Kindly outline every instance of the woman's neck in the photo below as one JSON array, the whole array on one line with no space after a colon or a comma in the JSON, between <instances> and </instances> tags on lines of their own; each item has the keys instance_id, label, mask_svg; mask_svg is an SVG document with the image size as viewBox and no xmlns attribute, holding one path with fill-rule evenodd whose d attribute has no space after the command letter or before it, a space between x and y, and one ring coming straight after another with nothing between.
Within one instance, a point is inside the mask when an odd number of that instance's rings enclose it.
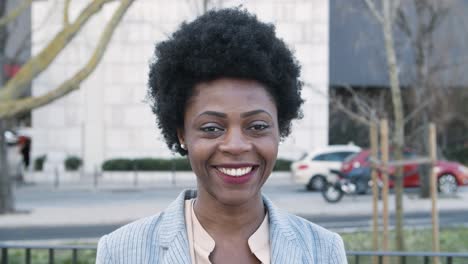
<instances>
[{"instance_id":1,"label":"woman's neck","mask_svg":"<svg viewBox=\"0 0 468 264\"><path fill-rule=\"evenodd\" d=\"M238 205L226 205L214 199L208 194L199 193L194 205L194 210L198 220L206 231L215 238L221 236L242 237L247 239L258 229L264 218L266 212L261 195L259 194L251 201Z\"/></svg>"}]
</instances>

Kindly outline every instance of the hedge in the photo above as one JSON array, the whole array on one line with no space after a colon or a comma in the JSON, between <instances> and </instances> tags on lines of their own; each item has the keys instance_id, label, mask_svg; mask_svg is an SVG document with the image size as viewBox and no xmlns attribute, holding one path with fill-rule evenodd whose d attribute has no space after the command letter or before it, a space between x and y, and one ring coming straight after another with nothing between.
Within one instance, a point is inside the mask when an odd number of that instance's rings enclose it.
<instances>
[{"instance_id":1,"label":"hedge","mask_svg":"<svg viewBox=\"0 0 468 264\"><path fill-rule=\"evenodd\" d=\"M273 170L276 171L289 171L292 162L291 160L281 159L277 159L275 166Z\"/></svg>"},{"instance_id":2,"label":"hedge","mask_svg":"<svg viewBox=\"0 0 468 264\"><path fill-rule=\"evenodd\" d=\"M132 159L117 158L119 159L112 159L105 161L102 165L102 171L131 171L135 170L142 171L169 171L173 170L184 171L190 171L191 169L190 165L187 159L184 158L170 159L146 158Z\"/></svg>"},{"instance_id":3,"label":"hedge","mask_svg":"<svg viewBox=\"0 0 468 264\"><path fill-rule=\"evenodd\" d=\"M445 150L444 154L447 159L453 161L457 161L466 165L468 165L468 147L462 147L460 148L454 148L446 150Z\"/></svg>"},{"instance_id":4,"label":"hedge","mask_svg":"<svg viewBox=\"0 0 468 264\"><path fill-rule=\"evenodd\" d=\"M81 167L82 163L82 159L76 156L68 156L64 161L64 166L67 171L76 171Z\"/></svg>"},{"instance_id":5,"label":"hedge","mask_svg":"<svg viewBox=\"0 0 468 264\"><path fill-rule=\"evenodd\" d=\"M131 171L135 170L140 171L169 171L173 170L182 171L190 171L191 167L188 160L185 158L168 159L152 158L144 158L132 159L119 158L115 159L110 159L106 161L102 164L102 171ZM278 171L289 171L291 162L290 160L278 159L273 170Z\"/></svg>"},{"instance_id":6,"label":"hedge","mask_svg":"<svg viewBox=\"0 0 468 264\"><path fill-rule=\"evenodd\" d=\"M34 159L34 171L42 171L43 169L44 164L47 158L48 157L44 154L39 156Z\"/></svg>"}]
</instances>

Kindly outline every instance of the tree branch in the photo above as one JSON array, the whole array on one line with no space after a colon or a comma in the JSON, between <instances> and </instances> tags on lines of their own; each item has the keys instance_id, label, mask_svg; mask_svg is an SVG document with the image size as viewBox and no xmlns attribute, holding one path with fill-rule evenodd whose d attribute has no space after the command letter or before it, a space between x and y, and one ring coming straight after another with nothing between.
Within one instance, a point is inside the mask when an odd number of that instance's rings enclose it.
<instances>
[{"instance_id":1,"label":"tree branch","mask_svg":"<svg viewBox=\"0 0 468 264\"><path fill-rule=\"evenodd\" d=\"M395 20L396 25L400 28L401 31L407 35L407 37L411 39L413 34L407 19L407 17L403 9L402 8L398 8L396 15Z\"/></svg>"},{"instance_id":2,"label":"tree branch","mask_svg":"<svg viewBox=\"0 0 468 264\"><path fill-rule=\"evenodd\" d=\"M33 0L24 0L23 2L18 5L15 9L11 11L0 19L0 27L6 26L9 23L15 19L26 9L30 6ZM1 0L4 1L6 0Z\"/></svg>"},{"instance_id":3,"label":"tree branch","mask_svg":"<svg viewBox=\"0 0 468 264\"><path fill-rule=\"evenodd\" d=\"M13 51L13 56L7 58L17 62L22 53L28 51L26 50L30 50L32 45L31 40L32 32L37 33L44 29L44 25L49 21L52 16L52 14L56 8L58 0L54 0L46 14L41 22L36 25L35 29L31 29L25 35L19 43L20 43L16 48L14 52Z\"/></svg>"},{"instance_id":4,"label":"tree branch","mask_svg":"<svg viewBox=\"0 0 468 264\"><path fill-rule=\"evenodd\" d=\"M13 78L8 81L4 87L0 89L0 101L7 101L16 99L23 93L29 83L38 75L45 70L58 55L82 28L85 23L95 14L101 9L103 5L109 2L116 1L114 0L94 0L83 10L75 22L64 28L59 32L39 54L29 60Z\"/></svg>"},{"instance_id":5,"label":"tree branch","mask_svg":"<svg viewBox=\"0 0 468 264\"><path fill-rule=\"evenodd\" d=\"M114 13L112 17L107 24L92 55L86 65L71 78L67 80L55 89L43 95L35 97L30 97L17 100L11 100L1 103L0 104L0 118L12 117L19 114L47 104L55 100L60 98L74 90L79 89L81 82L87 78L95 69L102 58L117 26L125 13L134 1L135 0L121 0L120 5Z\"/></svg>"},{"instance_id":6,"label":"tree branch","mask_svg":"<svg viewBox=\"0 0 468 264\"><path fill-rule=\"evenodd\" d=\"M352 119L356 121L364 124L370 127L371 121L367 119L362 115L360 115L352 111L345 106L338 100L333 100L333 105L338 109L347 115Z\"/></svg>"},{"instance_id":7,"label":"tree branch","mask_svg":"<svg viewBox=\"0 0 468 264\"><path fill-rule=\"evenodd\" d=\"M405 125L414 118L415 118L416 115L427 107L431 105L435 99L434 95L427 100L421 103L419 103L417 107L409 114L405 117L404 122Z\"/></svg>"},{"instance_id":8,"label":"tree branch","mask_svg":"<svg viewBox=\"0 0 468 264\"><path fill-rule=\"evenodd\" d=\"M310 88L315 92L324 97L330 100L330 103L338 109L343 112L347 115L352 119L357 121L358 122L368 125L370 125L370 120L366 119L364 113L361 115L357 113L354 112L344 105L341 101L337 100L321 91L317 89L316 89L311 85L307 83L304 83L304 87L306 87Z\"/></svg>"},{"instance_id":9,"label":"tree branch","mask_svg":"<svg viewBox=\"0 0 468 264\"><path fill-rule=\"evenodd\" d=\"M364 0L364 2L373 15L379 23L383 24L384 20L384 19L381 13L379 13L375 5L373 0Z\"/></svg>"},{"instance_id":10,"label":"tree branch","mask_svg":"<svg viewBox=\"0 0 468 264\"><path fill-rule=\"evenodd\" d=\"M395 19L395 17L397 13L400 8L401 0L394 0L392 1L393 5L391 8L391 17L390 17L393 22Z\"/></svg>"},{"instance_id":11,"label":"tree branch","mask_svg":"<svg viewBox=\"0 0 468 264\"><path fill-rule=\"evenodd\" d=\"M68 26L70 22L69 19L69 9L71 1L72 0L65 0L64 6L64 10L63 21L64 26Z\"/></svg>"},{"instance_id":12,"label":"tree branch","mask_svg":"<svg viewBox=\"0 0 468 264\"><path fill-rule=\"evenodd\" d=\"M369 116L369 119L371 119L372 112L372 107L359 96L357 94L349 85L342 85L347 91L351 93L351 96L356 106L361 113Z\"/></svg>"}]
</instances>

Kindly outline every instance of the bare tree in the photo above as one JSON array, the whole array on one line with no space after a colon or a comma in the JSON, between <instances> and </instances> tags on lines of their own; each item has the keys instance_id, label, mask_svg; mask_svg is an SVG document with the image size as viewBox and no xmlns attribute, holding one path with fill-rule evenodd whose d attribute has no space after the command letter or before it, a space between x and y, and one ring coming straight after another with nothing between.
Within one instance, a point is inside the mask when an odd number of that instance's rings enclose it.
<instances>
[{"instance_id":1,"label":"bare tree","mask_svg":"<svg viewBox=\"0 0 468 264\"><path fill-rule=\"evenodd\" d=\"M428 153L427 145L428 123L433 121L439 128L454 127L455 123L465 124L465 135L468 124L465 120L467 115L463 114L464 104L459 100L467 89L458 89L466 84L466 78L463 77L468 60L464 52L466 48L466 20L464 16L468 10L467 2L455 0L440 1L432 0L404 1L398 11L396 23L397 27L403 36L400 45L409 50L412 58L402 71L401 75L408 78L408 94L406 104L409 113L405 118L405 122L408 133L407 140L412 143L410 147L416 149L421 153ZM421 166L421 197L427 198L429 194L429 166ZM441 155L446 149L452 147L447 140L440 140ZM452 130L439 129L439 139L446 139ZM463 141L463 136L458 140Z\"/></svg>"},{"instance_id":2,"label":"bare tree","mask_svg":"<svg viewBox=\"0 0 468 264\"><path fill-rule=\"evenodd\" d=\"M396 26L405 36L411 52L414 56L414 61L410 64L413 69L408 71L414 76L410 81L410 92L412 96L409 97L408 104L411 111L404 120L411 127L410 131L418 135L410 142L417 142L416 147L417 151L425 154L429 153L428 144L428 127L431 120L430 113L431 106L434 106L438 96L434 92L441 89L430 89L434 72L440 63L431 61L434 56L434 34L445 18L449 10L448 6L450 1L420 0L416 1L407 1L397 9ZM421 193L421 197L425 198L429 198L429 181L430 169L428 165L422 165L420 171Z\"/></svg>"},{"instance_id":3,"label":"bare tree","mask_svg":"<svg viewBox=\"0 0 468 264\"><path fill-rule=\"evenodd\" d=\"M13 209L13 198L12 189L9 182L10 176L10 169L8 166L8 162L6 146L6 142L4 136L4 132L6 129L8 124L7 120L0 120L0 173L4 173L7 177L0 177L0 193L2 194L0 198L0 208L4 208L9 211ZM6 61L7 54L6 53L6 48L8 43L9 29L8 24L13 21L27 8L31 1L25 1L11 11L7 12L8 5L7 1L0 1L0 64L2 68ZM0 74L0 86L6 78L3 68Z\"/></svg>"},{"instance_id":4,"label":"bare tree","mask_svg":"<svg viewBox=\"0 0 468 264\"><path fill-rule=\"evenodd\" d=\"M1 148L0 163L0 202L0 213L4 213L14 209L13 201L11 191L11 181L8 173L6 161L6 151L4 141L4 130L8 128L8 121L23 113L27 112L50 103L58 99L79 88L81 83L93 72L102 58L114 32L118 24L134 0L91 0L74 21L70 21L68 11L70 0L66 0L64 5L63 16L64 26L41 51L35 56L29 59L22 67L20 71L0 88L0 144ZM23 97L24 92L28 89L28 85L41 73L45 70L52 64L54 60L80 31L83 27L94 15L98 14L104 5L111 2L119 2L118 6L114 11L113 15L103 28L99 39L96 45L92 55L84 66L80 69L70 78L66 80L56 87L42 95ZM10 13L3 16L0 21L5 21L5 24L14 19L14 15ZM24 1L24 5L30 5L32 1ZM24 10L23 4L15 10Z\"/></svg>"},{"instance_id":5,"label":"bare tree","mask_svg":"<svg viewBox=\"0 0 468 264\"><path fill-rule=\"evenodd\" d=\"M393 138L395 159L399 160L403 160L403 151L405 135L404 132L404 115L403 106L400 83L398 73L398 64L395 50L393 25L395 24L396 16L400 2L399 0L389 1L391 0L363 0L374 17L378 22L381 28L384 38L384 42L387 61L388 71L390 82L391 96L393 105L394 127L394 131ZM396 249L399 251L404 251L403 222L403 203L402 199L403 191L403 168L398 166L395 177L395 213L396 223L395 227L396 237Z\"/></svg>"}]
</instances>

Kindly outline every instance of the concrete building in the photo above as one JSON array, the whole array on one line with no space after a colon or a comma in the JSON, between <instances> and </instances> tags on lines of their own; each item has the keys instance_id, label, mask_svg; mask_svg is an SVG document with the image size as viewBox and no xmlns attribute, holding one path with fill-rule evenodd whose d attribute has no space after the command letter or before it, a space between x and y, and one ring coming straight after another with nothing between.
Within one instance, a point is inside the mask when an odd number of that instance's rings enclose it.
<instances>
[{"instance_id":1,"label":"concrete building","mask_svg":"<svg viewBox=\"0 0 468 264\"><path fill-rule=\"evenodd\" d=\"M81 86L79 90L32 113L33 157L43 154L47 155L46 170L62 166L64 158L71 155L83 157L85 172L91 172L99 168L104 160L119 157L171 157L171 153L167 148L156 126L155 118L145 100L148 64L152 56L155 43L164 40L183 20L191 20L201 13L201 1L136 0L119 25L104 57L96 70ZM278 35L291 47L302 66L302 80L308 84L303 91L303 95L306 100L304 107L304 118L294 124L293 133L280 147L280 157L296 158L306 150L328 144L328 49L329 5L328 0L261 0L239 1L212 1L217 3L216 8L241 5L257 15L263 21L275 23ZM101 30L115 8L116 4L106 4L103 10L87 24L54 63L33 82L33 95L41 94L57 86L85 64L96 44ZM61 27L63 22L61 1L36 1L32 8L32 26L39 29L33 31L33 55L38 53ZM71 1L70 18L74 20L87 1Z\"/></svg>"}]
</instances>

